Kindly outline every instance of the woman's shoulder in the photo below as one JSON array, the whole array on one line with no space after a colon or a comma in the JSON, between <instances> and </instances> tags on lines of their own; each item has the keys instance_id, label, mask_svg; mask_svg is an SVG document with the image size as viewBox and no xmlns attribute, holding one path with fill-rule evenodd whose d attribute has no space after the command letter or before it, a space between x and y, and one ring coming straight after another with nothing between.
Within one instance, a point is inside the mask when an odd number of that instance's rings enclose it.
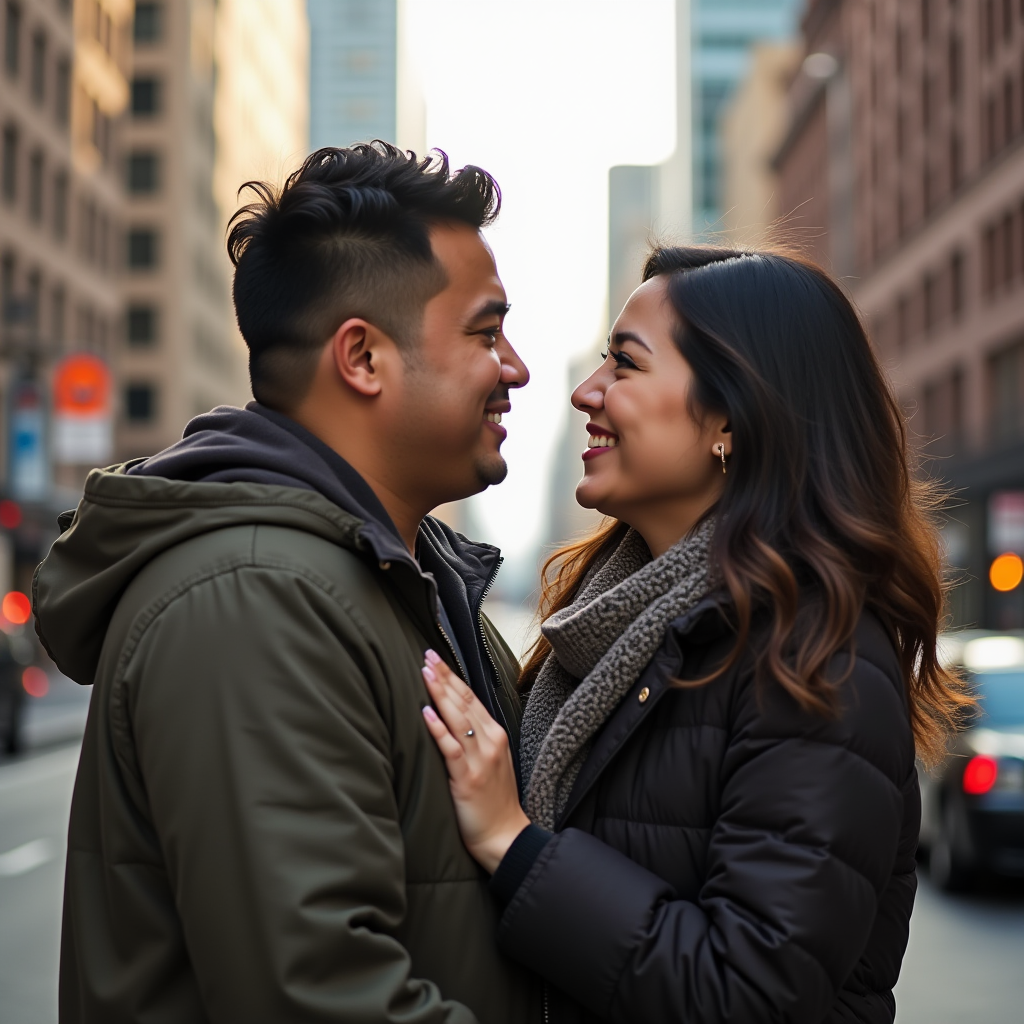
<instances>
[{"instance_id":1,"label":"woman's shoulder","mask_svg":"<svg viewBox=\"0 0 1024 1024\"><path fill-rule=\"evenodd\" d=\"M760 748L777 743L819 748L819 756L827 756L828 749L837 747L872 764L894 780L902 778L913 765L914 746L907 707L906 688L896 644L880 619L868 608L861 612L850 642L832 656L827 674L835 689L834 710L830 713L806 707L776 679L755 669L756 652L770 630L770 616L754 616L746 645L728 669L703 686L691 686L703 676L709 675L733 653L737 637L728 604L711 601L671 625L666 637L666 662L677 660L684 693L702 694L702 703L717 705L727 720L732 743Z\"/></svg>"}]
</instances>

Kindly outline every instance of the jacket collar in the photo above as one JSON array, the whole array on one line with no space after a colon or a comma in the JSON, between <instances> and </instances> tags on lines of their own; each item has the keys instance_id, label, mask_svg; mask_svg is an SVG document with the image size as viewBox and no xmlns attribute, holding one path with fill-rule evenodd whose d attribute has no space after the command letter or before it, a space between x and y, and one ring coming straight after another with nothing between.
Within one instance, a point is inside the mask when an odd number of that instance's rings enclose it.
<instances>
[{"instance_id":1,"label":"jacket collar","mask_svg":"<svg viewBox=\"0 0 1024 1024\"><path fill-rule=\"evenodd\" d=\"M573 787L566 805L555 827L560 830L596 783L615 755L652 712L681 670L685 661L684 647L694 644L704 646L731 632L728 596L720 590L708 595L688 612L668 625L662 645L596 737L590 753Z\"/></svg>"}]
</instances>

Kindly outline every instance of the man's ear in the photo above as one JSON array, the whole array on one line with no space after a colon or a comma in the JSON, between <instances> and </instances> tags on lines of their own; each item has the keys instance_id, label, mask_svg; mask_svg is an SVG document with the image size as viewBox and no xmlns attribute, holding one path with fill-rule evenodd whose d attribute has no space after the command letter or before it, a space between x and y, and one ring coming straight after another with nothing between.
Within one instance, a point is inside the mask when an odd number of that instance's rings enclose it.
<instances>
[{"instance_id":1,"label":"man's ear","mask_svg":"<svg viewBox=\"0 0 1024 1024\"><path fill-rule=\"evenodd\" d=\"M365 320L358 318L350 318L339 327L328 344L328 350L335 369L345 384L358 394L368 397L374 397L380 393L382 383L380 365L385 336Z\"/></svg>"}]
</instances>

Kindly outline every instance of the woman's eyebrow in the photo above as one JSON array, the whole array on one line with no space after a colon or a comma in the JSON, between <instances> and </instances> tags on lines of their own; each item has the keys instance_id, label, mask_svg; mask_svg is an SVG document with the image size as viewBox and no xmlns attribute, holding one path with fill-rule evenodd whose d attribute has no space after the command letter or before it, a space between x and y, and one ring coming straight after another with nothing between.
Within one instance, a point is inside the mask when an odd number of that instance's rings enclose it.
<instances>
[{"instance_id":1,"label":"woman's eyebrow","mask_svg":"<svg viewBox=\"0 0 1024 1024\"><path fill-rule=\"evenodd\" d=\"M636 343L649 352L651 352L650 347L635 333L628 331L615 332L610 341L617 345L620 345L627 341L631 341Z\"/></svg>"}]
</instances>

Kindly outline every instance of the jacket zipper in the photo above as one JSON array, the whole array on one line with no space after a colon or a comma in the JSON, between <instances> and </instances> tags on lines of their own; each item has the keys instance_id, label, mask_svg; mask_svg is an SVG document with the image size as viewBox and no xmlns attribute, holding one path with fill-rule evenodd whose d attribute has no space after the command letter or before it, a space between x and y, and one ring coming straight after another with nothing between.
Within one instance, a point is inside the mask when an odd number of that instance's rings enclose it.
<instances>
[{"instance_id":1,"label":"jacket zipper","mask_svg":"<svg viewBox=\"0 0 1024 1024\"><path fill-rule=\"evenodd\" d=\"M498 572L503 562L503 558L499 558L495 565L482 593L478 610L477 620L479 632L483 647L494 674L495 689L501 689L501 677L488 641L482 617L482 606L485 599L496 578ZM503 726L511 742L512 734L509 725L502 707L500 698L495 694L495 703L501 717Z\"/></svg>"},{"instance_id":2,"label":"jacket zipper","mask_svg":"<svg viewBox=\"0 0 1024 1024\"><path fill-rule=\"evenodd\" d=\"M468 684L469 676L467 669L463 664L454 645L439 619L436 624L437 628L444 639L446 643L454 661L458 668L464 682Z\"/></svg>"},{"instance_id":3,"label":"jacket zipper","mask_svg":"<svg viewBox=\"0 0 1024 1024\"><path fill-rule=\"evenodd\" d=\"M550 1024L549 999L549 992L547 982L543 983L543 1018L544 1024Z\"/></svg>"}]
</instances>

